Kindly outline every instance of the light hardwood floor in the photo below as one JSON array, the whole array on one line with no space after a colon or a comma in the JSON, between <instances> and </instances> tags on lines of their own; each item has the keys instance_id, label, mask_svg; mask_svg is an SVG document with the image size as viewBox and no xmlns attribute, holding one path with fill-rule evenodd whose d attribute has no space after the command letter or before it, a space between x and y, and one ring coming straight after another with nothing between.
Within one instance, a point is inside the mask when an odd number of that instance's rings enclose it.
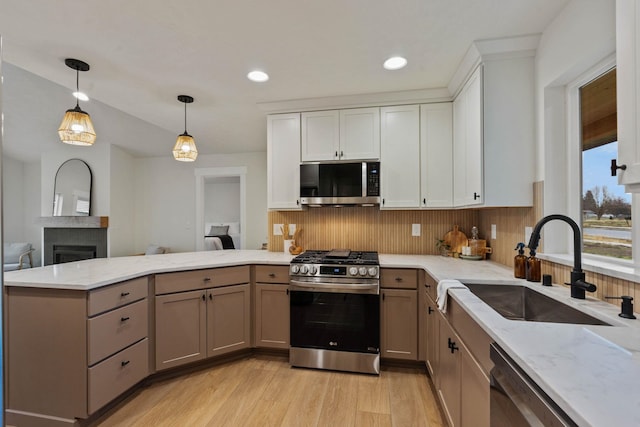
<instances>
[{"instance_id":1,"label":"light hardwood floor","mask_svg":"<svg viewBox=\"0 0 640 427\"><path fill-rule=\"evenodd\" d=\"M101 418L95 425L100 427L123 426L291 426L299 427L308 426L416 426L433 427L446 425L427 377L422 370L409 368L383 367L380 376L291 368L284 357L257 355L172 379L156 382L142 389Z\"/></svg>"}]
</instances>

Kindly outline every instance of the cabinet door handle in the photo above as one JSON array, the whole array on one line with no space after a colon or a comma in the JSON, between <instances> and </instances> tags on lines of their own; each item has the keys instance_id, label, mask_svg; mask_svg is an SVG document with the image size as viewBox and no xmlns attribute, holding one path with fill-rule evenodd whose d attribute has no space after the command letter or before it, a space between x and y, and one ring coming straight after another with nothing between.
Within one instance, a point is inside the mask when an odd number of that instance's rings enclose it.
<instances>
[{"instance_id":1,"label":"cabinet door handle","mask_svg":"<svg viewBox=\"0 0 640 427\"><path fill-rule=\"evenodd\" d=\"M382 299L384 302L385 298L385 293L383 293L382 295Z\"/></svg>"},{"instance_id":2,"label":"cabinet door handle","mask_svg":"<svg viewBox=\"0 0 640 427\"><path fill-rule=\"evenodd\" d=\"M344 155L343 151L340 151L340 157L342 158Z\"/></svg>"},{"instance_id":3,"label":"cabinet door handle","mask_svg":"<svg viewBox=\"0 0 640 427\"><path fill-rule=\"evenodd\" d=\"M430 288L432 286L429 284L424 284L425 289L426 288Z\"/></svg>"},{"instance_id":4,"label":"cabinet door handle","mask_svg":"<svg viewBox=\"0 0 640 427\"><path fill-rule=\"evenodd\" d=\"M206 299L205 294L202 294L202 300L205 301Z\"/></svg>"},{"instance_id":5,"label":"cabinet door handle","mask_svg":"<svg viewBox=\"0 0 640 427\"><path fill-rule=\"evenodd\" d=\"M268 276L272 278L275 278L276 274L275 276L275 273L269 273Z\"/></svg>"},{"instance_id":6,"label":"cabinet door handle","mask_svg":"<svg viewBox=\"0 0 640 427\"><path fill-rule=\"evenodd\" d=\"M456 350L460 350L459 349L456 345L455 341L452 341L450 337L448 339L448 346L451 351L452 355Z\"/></svg>"},{"instance_id":7,"label":"cabinet door handle","mask_svg":"<svg viewBox=\"0 0 640 427\"><path fill-rule=\"evenodd\" d=\"M289 293L289 289L286 289L286 294L288 297Z\"/></svg>"},{"instance_id":8,"label":"cabinet door handle","mask_svg":"<svg viewBox=\"0 0 640 427\"><path fill-rule=\"evenodd\" d=\"M121 295L121 297L125 297L129 295L131 293L127 292L122 292Z\"/></svg>"},{"instance_id":9,"label":"cabinet door handle","mask_svg":"<svg viewBox=\"0 0 640 427\"><path fill-rule=\"evenodd\" d=\"M423 198L423 204L426 205L426 198Z\"/></svg>"},{"instance_id":10,"label":"cabinet door handle","mask_svg":"<svg viewBox=\"0 0 640 427\"><path fill-rule=\"evenodd\" d=\"M616 159L612 159L611 162L611 168L610 166L611 172L611 176L617 176L617 170L619 169L624 171L625 169L626 171L627 166L623 164L624 165L618 165Z\"/></svg>"},{"instance_id":11,"label":"cabinet door handle","mask_svg":"<svg viewBox=\"0 0 640 427\"><path fill-rule=\"evenodd\" d=\"M130 362L129 360L125 360L121 362L121 367L123 367L127 366Z\"/></svg>"},{"instance_id":12,"label":"cabinet door handle","mask_svg":"<svg viewBox=\"0 0 640 427\"><path fill-rule=\"evenodd\" d=\"M129 320L131 318L127 316L128 317L121 317L121 322L125 322Z\"/></svg>"},{"instance_id":13,"label":"cabinet door handle","mask_svg":"<svg viewBox=\"0 0 640 427\"><path fill-rule=\"evenodd\" d=\"M395 280L397 282L401 282L404 280L400 277L396 277Z\"/></svg>"},{"instance_id":14,"label":"cabinet door handle","mask_svg":"<svg viewBox=\"0 0 640 427\"><path fill-rule=\"evenodd\" d=\"M430 305L428 308L428 314L430 314L434 312L434 310Z\"/></svg>"},{"instance_id":15,"label":"cabinet door handle","mask_svg":"<svg viewBox=\"0 0 640 427\"><path fill-rule=\"evenodd\" d=\"M337 159L338 155L338 151L335 151L335 156Z\"/></svg>"},{"instance_id":16,"label":"cabinet door handle","mask_svg":"<svg viewBox=\"0 0 640 427\"><path fill-rule=\"evenodd\" d=\"M480 198L480 194L475 192L473 194L474 200L478 200L476 199Z\"/></svg>"},{"instance_id":17,"label":"cabinet door handle","mask_svg":"<svg viewBox=\"0 0 640 427\"><path fill-rule=\"evenodd\" d=\"M211 278L207 277L206 277L202 280L205 282L210 282L211 280Z\"/></svg>"},{"instance_id":18,"label":"cabinet door handle","mask_svg":"<svg viewBox=\"0 0 640 427\"><path fill-rule=\"evenodd\" d=\"M213 296L210 292L209 294L209 299L212 300L213 300Z\"/></svg>"}]
</instances>

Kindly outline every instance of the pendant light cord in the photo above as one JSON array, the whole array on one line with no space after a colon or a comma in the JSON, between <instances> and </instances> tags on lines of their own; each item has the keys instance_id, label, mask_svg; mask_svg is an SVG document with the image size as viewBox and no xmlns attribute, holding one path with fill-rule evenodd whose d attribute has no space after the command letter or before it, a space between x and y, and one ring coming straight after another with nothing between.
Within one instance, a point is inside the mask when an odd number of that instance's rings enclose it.
<instances>
[{"instance_id":1,"label":"pendant light cord","mask_svg":"<svg viewBox=\"0 0 640 427\"><path fill-rule=\"evenodd\" d=\"M77 108L79 108L79 68L76 68L77 77L76 82L76 92Z\"/></svg>"},{"instance_id":2,"label":"pendant light cord","mask_svg":"<svg viewBox=\"0 0 640 427\"><path fill-rule=\"evenodd\" d=\"M187 134L187 104L185 101L184 105L185 111L184 117L185 115L185 128L184 133Z\"/></svg>"}]
</instances>

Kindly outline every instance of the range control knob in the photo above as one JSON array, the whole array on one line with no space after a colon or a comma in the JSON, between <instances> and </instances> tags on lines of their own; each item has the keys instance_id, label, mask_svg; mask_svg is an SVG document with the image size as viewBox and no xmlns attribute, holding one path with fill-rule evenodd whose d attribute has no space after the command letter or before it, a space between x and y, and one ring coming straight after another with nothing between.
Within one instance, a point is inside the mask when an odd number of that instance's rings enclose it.
<instances>
[{"instance_id":1,"label":"range control knob","mask_svg":"<svg viewBox=\"0 0 640 427\"><path fill-rule=\"evenodd\" d=\"M356 267L350 267L349 270L349 275L353 276L357 276L358 274L358 268Z\"/></svg>"},{"instance_id":2,"label":"range control knob","mask_svg":"<svg viewBox=\"0 0 640 427\"><path fill-rule=\"evenodd\" d=\"M366 276L367 272L367 271L366 267L360 267L359 270L359 274L362 276Z\"/></svg>"},{"instance_id":3,"label":"range control knob","mask_svg":"<svg viewBox=\"0 0 640 427\"><path fill-rule=\"evenodd\" d=\"M303 274L307 274L308 270L308 266L306 265L302 265L300 268L300 272Z\"/></svg>"},{"instance_id":4,"label":"range control knob","mask_svg":"<svg viewBox=\"0 0 640 427\"><path fill-rule=\"evenodd\" d=\"M373 277L377 275L378 273L378 269L375 267L370 267L368 270L368 272L369 276Z\"/></svg>"},{"instance_id":5,"label":"range control knob","mask_svg":"<svg viewBox=\"0 0 640 427\"><path fill-rule=\"evenodd\" d=\"M317 271L317 266L313 265L309 266L309 272L311 275L315 275Z\"/></svg>"},{"instance_id":6,"label":"range control knob","mask_svg":"<svg viewBox=\"0 0 640 427\"><path fill-rule=\"evenodd\" d=\"M291 267L291 271L293 274L297 274L300 270L300 267L297 265L292 265Z\"/></svg>"}]
</instances>

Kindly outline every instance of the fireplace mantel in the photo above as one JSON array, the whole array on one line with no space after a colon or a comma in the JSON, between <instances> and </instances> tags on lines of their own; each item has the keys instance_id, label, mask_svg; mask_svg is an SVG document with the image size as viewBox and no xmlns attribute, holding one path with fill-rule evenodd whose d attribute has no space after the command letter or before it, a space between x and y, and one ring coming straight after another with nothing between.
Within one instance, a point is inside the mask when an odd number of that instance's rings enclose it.
<instances>
[{"instance_id":1,"label":"fireplace mantel","mask_svg":"<svg viewBox=\"0 0 640 427\"><path fill-rule=\"evenodd\" d=\"M109 216L49 216L47 217L39 217L38 224L45 228L108 228Z\"/></svg>"}]
</instances>

